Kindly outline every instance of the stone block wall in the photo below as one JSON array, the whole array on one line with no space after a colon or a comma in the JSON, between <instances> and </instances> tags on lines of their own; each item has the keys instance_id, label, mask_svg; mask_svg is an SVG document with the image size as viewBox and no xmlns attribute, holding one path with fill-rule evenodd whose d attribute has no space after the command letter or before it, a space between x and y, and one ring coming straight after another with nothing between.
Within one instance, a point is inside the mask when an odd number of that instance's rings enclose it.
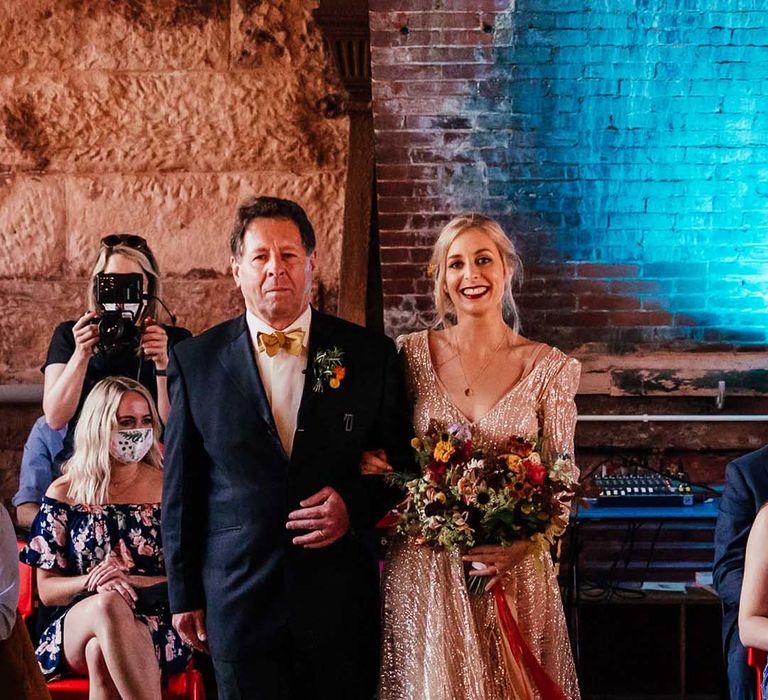
<instances>
[{"instance_id":1,"label":"stone block wall","mask_svg":"<svg viewBox=\"0 0 768 700\"><path fill-rule=\"evenodd\" d=\"M394 334L422 327L433 318L425 265L434 236L452 214L477 209L498 218L519 247L527 270L520 299L526 333L569 350L593 342L615 352L666 346L677 348L765 346L768 327L768 204L765 181L768 174L768 8L757 0L556 0L370 0L372 63L382 266L387 328Z\"/></svg>"},{"instance_id":2,"label":"stone block wall","mask_svg":"<svg viewBox=\"0 0 768 700\"><path fill-rule=\"evenodd\" d=\"M109 232L130 231L147 237L169 282L166 302L182 324L196 333L241 310L240 301L228 272L227 237L237 202L252 193L288 196L305 206L317 229L321 252L316 300L323 307L335 309L344 196L348 120L342 117L343 93L310 14L314 3L207 0L171 0L164 2L125 0L11 0L0 5L0 285L0 383L36 383L51 331L58 321L78 315L84 310L84 294L99 239Z\"/></svg>"},{"instance_id":3,"label":"stone block wall","mask_svg":"<svg viewBox=\"0 0 768 700\"><path fill-rule=\"evenodd\" d=\"M148 238L166 278L165 301L181 324L196 333L242 311L242 303L228 270L228 233L238 201L254 193L286 196L304 205L317 230L320 256L315 301L324 310L336 310L348 135L344 94L311 13L317 3L277 0L5 0L0 8L0 384L41 383L40 369L54 325L83 313L89 273L100 237L113 232L134 232ZM7 501L14 492L23 441L41 407L0 405L0 498Z\"/></svg>"}]
</instances>

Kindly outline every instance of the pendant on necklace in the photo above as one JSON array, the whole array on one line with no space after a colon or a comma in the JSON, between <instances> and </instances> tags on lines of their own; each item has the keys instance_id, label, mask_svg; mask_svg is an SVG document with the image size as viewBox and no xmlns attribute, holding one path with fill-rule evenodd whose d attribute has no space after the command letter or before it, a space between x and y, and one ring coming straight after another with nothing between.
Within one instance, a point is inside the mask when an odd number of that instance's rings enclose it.
<instances>
[{"instance_id":1,"label":"pendant on necklace","mask_svg":"<svg viewBox=\"0 0 768 700\"><path fill-rule=\"evenodd\" d=\"M472 395L473 395L472 389L469 387L467 387L464 391L465 396L468 397Z\"/></svg>"}]
</instances>

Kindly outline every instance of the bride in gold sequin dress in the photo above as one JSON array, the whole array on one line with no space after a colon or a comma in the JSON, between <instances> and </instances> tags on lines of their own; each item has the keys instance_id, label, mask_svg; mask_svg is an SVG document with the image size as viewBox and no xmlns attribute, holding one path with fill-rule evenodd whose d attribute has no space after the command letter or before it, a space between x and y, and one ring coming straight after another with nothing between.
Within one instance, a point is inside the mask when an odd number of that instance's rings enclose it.
<instances>
[{"instance_id":1,"label":"bride in gold sequin dress","mask_svg":"<svg viewBox=\"0 0 768 700\"><path fill-rule=\"evenodd\" d=\"M416 434L425 435L432 419L443 425L458 423L469 425L477 445L490 450L500 449L513 434L531 438L542 432L545 456L572 455L576 412L574 397L579 382L580 363L554 348L527 340L517 333L517 316L510 286L520 263L513 246L496 222L478 214L457 217L444 228L436 244L432 260L438 314L444 319L443 330L419 332L399 338L414 410L413 419ZM549 553L523 542L511 547L477 547L463 559L478 562L476 573L489 577L488 588L498 582L526 645L549 678L562 690L562 695L540 692L529 664L522 660L519 648L506 638L493 594L468 594L461 555L397 540L390 549L383 576L384 616L382 667L379 700L537 700L542 697L580 698L558 585ZM367 455L362 466L364 473L379 473L388 468L384 454ZM567 509L563 507L562 528L567 524Z\"/></svg>"}]
</instances>

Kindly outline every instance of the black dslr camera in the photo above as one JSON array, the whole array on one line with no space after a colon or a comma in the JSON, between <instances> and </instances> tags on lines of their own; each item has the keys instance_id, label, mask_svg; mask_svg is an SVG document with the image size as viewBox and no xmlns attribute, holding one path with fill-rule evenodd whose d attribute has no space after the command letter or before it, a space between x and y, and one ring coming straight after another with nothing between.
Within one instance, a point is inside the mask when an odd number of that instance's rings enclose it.
<instances>
[{"instance_id":1,"label":"black dslr camera","mask_svg":"<svg viewBox=\"0 0 768 700\"><path fill-rule=\"evenodd\" d=\"M141 333L138 324L144 306L143 279L141 274L134 273L124 274L112 274L98 273L94 285L95 298L98 315L92 322L98 324L99 340L95 350L100 353L107 353L125 349L136 350L139 346Z\"/></svg>"}]
</instances>

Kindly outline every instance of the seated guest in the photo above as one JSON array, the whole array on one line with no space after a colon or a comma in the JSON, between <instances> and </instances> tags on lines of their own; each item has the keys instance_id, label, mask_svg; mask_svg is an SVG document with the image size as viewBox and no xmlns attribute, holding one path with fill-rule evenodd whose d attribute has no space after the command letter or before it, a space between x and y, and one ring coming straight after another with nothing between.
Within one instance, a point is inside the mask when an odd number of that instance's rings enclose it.
<instances>
[{"instance_id":1,"label":"seated guest","mask_svg":"<svg viewBox=\"0 0 768 700\"><path fill-rule=\"evenodd\" d=\"M11 519L4 506L0 503L0 680L3 696L17 700L50 700L44 680L35 660L34 653L24 621L17 611L19 592L19 568L15 533Z\"/></svg>"},{"instance_id":2,"label":"seated guest","mask_svg":"<svg viewBox=\"0 0 768 700\"><path fill-rule=\"evenodd\" d=\"M740 638L743 645L768 651L768 507L763 507L758 513L748 538L738 620ZM763 674L763 698L768 692L768 675Z\"/></svg>"},{"instance_id":3,"label":"seated guest","mask_svg":"<svg viewBox=\"0 0 768 700\"><path fill-rule=\"evenodd\" d=\"M719 513L715 533L715 556L713 572L713 583L723 606L723 645L731 700L754 700L756 696L756 681L754 673L747 665L747 652L739 637L739 607L747 539L758 511L768 499L768 446L738 458L727 465L725 489L719 505Z\"/></svg>"},{"instance_id":4,"label":"seated guest","mask_svg":"<svg viewBox=\"0 0 768 700\"><path fill-rule=\"evenodd\" d=\"M67 671L88 675L94 697L160 700L161 670L172 674L184 669L190 654L171 627L165 587L165 573L160 530L162 463L157 437L161 424L149 391L136 381L121 377L111 377L98 382L87 397L74 434L74 452L62 467L62 476L51 483L30 533L29 543L21 558L38 569L38 590L42 603L61 607L42 635L36 657L48 679Z\"/></svg>"},{"instance_id":5,"label":"seated guest","mask_svg":"<svg viewBox=\"0 0 768 700\"><path fill-rule=\"evenodd\" d=\"M49 427L43 415L36 420L25 442L20 469L19 489L11 501L16 509L16 519L19 526L28 530L40 508L43 496L53 480L59 476L60 471L54 460L61 450L67 430L66 424L60 431Z\"/></svg>"}]
</instances>

